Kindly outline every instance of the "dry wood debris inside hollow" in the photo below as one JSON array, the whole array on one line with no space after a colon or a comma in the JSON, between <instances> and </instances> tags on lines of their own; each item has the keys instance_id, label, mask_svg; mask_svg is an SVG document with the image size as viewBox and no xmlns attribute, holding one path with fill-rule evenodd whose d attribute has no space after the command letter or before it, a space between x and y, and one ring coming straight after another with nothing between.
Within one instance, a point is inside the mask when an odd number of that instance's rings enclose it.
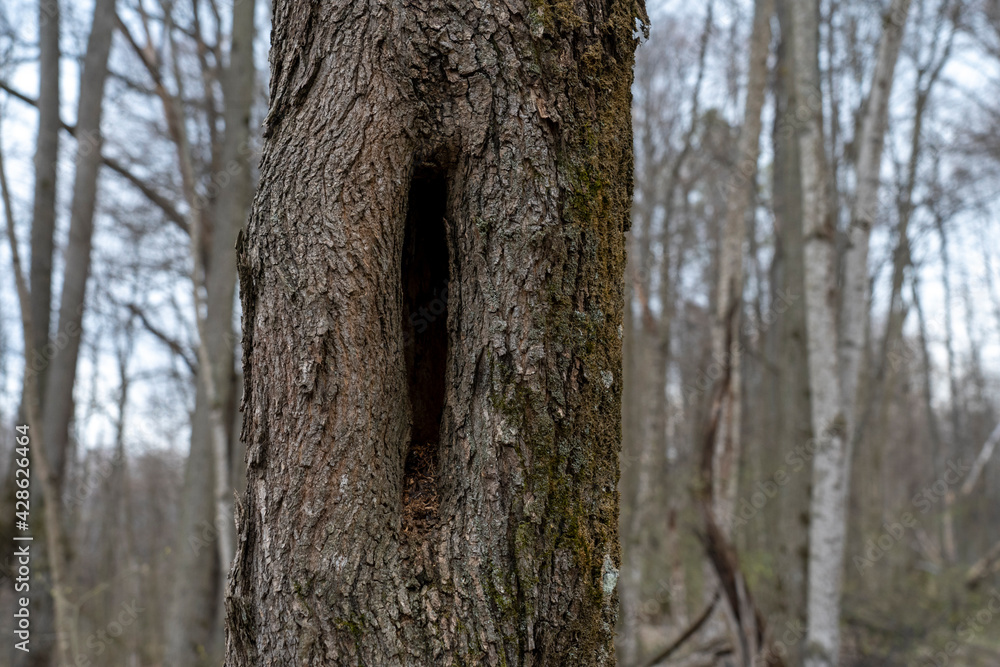
<instances>
[{"instance_id":1,"label":"dry wood debris inside hollow","mask_svg":"<svg viewBox=\"0 0 1000 667\"><path fill-rule=\"evenodd\" d=\"M438 491L440 428L445 392L445 372L448 350L448 304L449 259L445 233L445 214L447 187L443 172L423 168L415 173L410 188L401 266L401 282L403 301L404 354L406 362L411 424L411 432L404 463L402 524L404 533L424 532L437 521L439 497Z\"/></svg>"}]
</instances>

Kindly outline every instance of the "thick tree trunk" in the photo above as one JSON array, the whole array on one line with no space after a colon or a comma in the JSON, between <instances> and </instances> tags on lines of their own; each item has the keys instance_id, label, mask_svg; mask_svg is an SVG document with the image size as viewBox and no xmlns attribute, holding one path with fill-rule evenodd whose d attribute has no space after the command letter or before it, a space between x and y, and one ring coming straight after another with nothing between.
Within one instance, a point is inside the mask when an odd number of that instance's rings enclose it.
<instances>
[{"instance_id":1,"label":"thick tree trunk","mask_svg":"<svg viewBox=\"0 0 1000 667\"><path fill-rule=\"evenodd\" d=\"M617 514L624 250L631 186L630 84L637 2L482 4L461 0L445 5L425 1L408 5L276 3L272 41L272 85L261 180L241 258L248 486L228 601L228 666L350 664L613 665L619 556Z\"/></svg>"}]
</instances>

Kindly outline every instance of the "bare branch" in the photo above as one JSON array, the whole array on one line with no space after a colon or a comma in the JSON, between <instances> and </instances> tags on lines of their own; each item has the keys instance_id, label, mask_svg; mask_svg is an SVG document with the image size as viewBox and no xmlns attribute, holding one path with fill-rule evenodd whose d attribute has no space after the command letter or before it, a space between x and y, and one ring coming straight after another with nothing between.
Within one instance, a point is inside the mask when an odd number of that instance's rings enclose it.
<instances>
[{"instance_id":1,"label":"bare branch","mask_svg":"<svg viewBox=\"0 0 1000 667\"><path fill-rule=\"evenodd\" d=\"M115 159L102 155L103 164L129 181L152 203L161 209L168 219L177 226L186 234L191 233L186 219L167 198L160 194L150 185L144 181ZM29 105L37 108L37 101L15 89L0 79L0 89L6 92L13 97ZM61 127L76 139L76 127L60 120Z\"/></svg>"},{"instance_id":2,"label":"bare branch","mask_svg":"<svg viewBox=\"0 0 1000 667\"><path fill-rule=\"evenodd\" d=\"M163 330L159 328L147 318L143 310L139 308L136 304L127 304L126 307L131 313L137 317L145 329L157 339L163 343L174 353L182 359L194 376L197 376L198 368L196 362L189 357L187 351L181 343L167 335Z\"/></svg>"}]
</instances>

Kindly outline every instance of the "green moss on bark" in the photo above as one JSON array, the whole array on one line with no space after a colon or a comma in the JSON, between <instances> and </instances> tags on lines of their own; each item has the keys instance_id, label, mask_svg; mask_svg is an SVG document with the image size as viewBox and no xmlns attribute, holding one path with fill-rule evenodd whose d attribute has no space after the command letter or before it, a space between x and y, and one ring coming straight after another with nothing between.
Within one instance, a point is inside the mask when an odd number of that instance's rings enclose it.
<instances>
[{"instance_id":1,"label":"green moss on bark","mask_svg":"<svg viewBox=\"0 0 1000 667\"><path fill-rule=\"evenodd\" d=\"M565 0L533 2L533 19L545 29L534 31L540 69L546 75L567 81L570 89L558 101L562 120L558 153L563 227L549 230L535 242L546 245L539 254L552 258L546 308L533 318L534 337L546 346L548 379L543 390L529 390L500 364L494 363L494 407L515 425L531 463L527 484L536 501L524 509L513 533L518 576L518 615L532 618L535 608L530 592L540 570L554 567L559 551L569 555L575 572L587 582L588 599L580 603L577 624L579 654L589 663L602 654L610 661L613 629L617 613L617 594L605 590L605 570L620 567L617 527L621 405L621 326L624 303L625 232L628 227L632 185L630 86L634 46L633 29L636 18L643 18L641 5L630 2L612 2L610 19L596 39L581 28L589 22L574 13L574 4ZM548 49L550 37L571 35L576 65L567 70L556 49ZM501 611L510 610L505 599L496 601Z\"/></svg>"}]
</instances>

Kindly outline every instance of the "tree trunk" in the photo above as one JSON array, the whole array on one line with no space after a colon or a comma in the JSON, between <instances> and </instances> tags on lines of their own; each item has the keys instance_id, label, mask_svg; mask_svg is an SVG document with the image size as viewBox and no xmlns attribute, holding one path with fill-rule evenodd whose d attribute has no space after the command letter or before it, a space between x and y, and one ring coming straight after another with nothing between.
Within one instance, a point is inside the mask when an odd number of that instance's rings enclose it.
<instances>
[{"instance_id":1,"label":"tree trunk","mask_svg":"<svg viewBox=\"0 0 1000 667\"><path fill-rule=\"evenodd\" d=\"M882 156L888 120L889 98L911 0L893 0L883 27L871 88L867 97L860 132L856 176L857 184L844 262L839 338L838 345L841 390L848 437L845 461L851 461L851 445L853 441L859 377L865 342L865 333L869 310L868 299L869 272L868 261L871 229L879 212L879 194Z\"/></svg>"},{"instance_id":2,"label":"tree trunk","mask_svg":"<svg viewBox=\"0 0 1000 667\"><path fill-rule=\"evenodd\" d=\"M39 327L34 322L35 310L50 308L51 258L38 257L40 262L48 264L49 276L42 278L33 258L31 270L33 282L39 280L39 294L32 285L32 347L27 356L41 365L30 364L38 402L32 424L37 447L45 451L35 451L42 479L41 515L46 541L42 550L39 569L48 575L54 613L55 657L58 662L66 664L79 648L76 621L68 597L72 589L61 496L74 409L73 395L82 328L101 155L100 129L105 83L115 15L115 0L98 0L95 4L79 85L80 93L77 108L75 169L70 212L69 238L65 251L58 325L52 344L48 345L49 313L45 312ZM47 33L54 29L58 40L58 7L54 4L42 8L42 43L53 37ZM59 129L58 95L54 112L39 101L40 132L49 132L50 124ZM42 642L31 657L37 664L43 664L52 653L52 644ZM36 202L36 224L49 225L49 204ZM36 160L40 180L54 178L49 172L51 165L42 162L41 145ZM40 92L44 93L51 84L44 78L52 73L44 69L52 63L43 59ZM46 628L48 598L41 597L38 602L43 611L41 627ZM45 248L45 239L37 239L33 229L33 253L36 240L51 254L51 245ZM40 235L51 234L51 230L40 229ZM58 48L56 44L56 64L58 68ZM44 341L43 348L34 347Z\"/></svg>"},{"instance_id":3,"label":"tree trunk","mask_svg":"<svg viewBox=\"0 0 1000 667\"><path fill-rule=\"evenodd\" d=\"M808 667L831 667L837 664L839 645L839 607L845 525L844 426L838 376L836 323L835 225L829 206L817 46L818 34L818 2L793 3L793 34L796 58L796 92L803 118L798 130L802 192L802 215L805 269L804 279L808 358L813 429L818 443L813 460L813 484L810 515L807 610L808 622L804 665Z\"/></svg>"},{"instance_id":4,"label":"tree trunk","mask_svg":"<svg viewBox=\"0 0 1000 667\"><path fill-rule=\"evenodd\" d=\"M805 242L805 291L813 428L817 442L813 463L813 484L810 527L807 644L805 658L806 667L833 667L838 664L840 642L839 623L841 586L846 535L847 491L850 475L850 447L861 355L867 314L868 236L878 205L879 174L889 95L910 0L894 0L880 41L878 57L859 138L858 185L845 261L845 280L840 316L841 330L837 330L837 278L835 270L835 213L829 206L817 45L818 35L818 2L794 4L797 96L810 110L799 130L803 201L803 230Z\"/></svg>"},{"instance_id":5,"label":"tree trunk","mask_svg":"<svg viewBox=\"0 0 1000 667\"><path fill-rule=\"evenodd\" d=\"M220 631L215 621L221 596L218 586L221 580L216 542L213 463L208 405L204 382L199 380L196 387L195 408L191 422L191 445L186 462L184 484L173 567L176 574L165 619L164 665L168 667L195 667L211 654L214 640Z\"/></svg>"},{"instance_id":6,"label":"tree trunk","mask_svg":"<svg viewBox=\"0 0 1000 667\"><path fill-rule=\"evenodd\" d=\"M178 573L194 573L178 579L170 605L167 627L166 664L175 667L215 663L222 650L221 602L235 547L232 506L234 487L230 470L233 416L234 334L232 325L236 276L235 240L245 221L252 194L249 136L249 125L254 79L252 44L254 29L254 0L234 4L232 44L227 68L222 75L225 129L221 139L222 170L212 177L219 190L217 198L210 202L190 194L193 212L190 218L193 266L192 283L196 296L205 293L204 314L198 306L199 356L195 411L192 422L191 445L185 476L184 506L179 529L176 566ZM201 250L201 238L212 240L207 252ZM211 221L211 233L203 233L202 222ZM179 147L185 144L182 135L176 140Z\"/></svg>"},{"instance_id":7,"label":"tree trunk","mask_svg":"<svg viewBox=\"0 0 1000 667\"><path fill-rule=\"evenodd\" d=\"M31 365L40 392L44 392L46 375L53 351L49 344L52 272L56 214L60 116L60 8L58 0L38 0L39 93L37 101L39 112L34 165L34 187L30 239L29 296L33 331L31 345L35 353L25 357L25 363ZM35 596L32 612L32 621L37 637L54 632L52 601L44 596ZM30 654L12 649L11 664L17 667L41 666L49 659L51 652L39 646ZM14 507L16 488L13 467L3 482L3 495L6 506ZM0 518L0 539L7 544L14 533L14 516ZM36 555L39 565L44 569L44 546L40 542ZM21 419L27 419L27 409L22 396ZM41 494L35 494L36 508L41 510ZM43 512L38 510L36 520L43 521Z\"/></svg>"},{"instance_id":8,"label":"tree trunk","mask_svg":"<svg viewBox=\"0 0 1000 667\"><path fill-rule=\"evenodd\" d=\"M765 469L770 476L780 469L787 474L787 483L777 497L763 508L763 528L770 531L768 543L774 555L774 588L761 587L761 595L772 602L767 609L775 642L782 642L787 652L784 656L788 665L801 665L802 642L798 640L806 623L806 583L808 544L810 477L807 461L797 453L811 438L810 403L803 290L804 286L803 231L801 224L802 204L798 145L792 123L799 105L795 92L795 65L791 0L778 0L776 4L781 37L778 44L775 78L775 103L773 191L777 249L771 271L772 289L770 305L776 319L765 333L770 350L769 359L774 367L774 432L765 434L764 451L771 452Z\"/></svg>"},{"instance_id":9,"label":"tree trunk","mask_svg":"<svg viewBox=\"0 0 1000 667\"><path fill-rule=\"evenodd\" d=\"M727 358L730 369L722 394L721 417L714 445L713 461L714 471L713 507L719 527L728 538L731 531L739 475L738 470L741 453L741 366L742 346L740 331L744 277L743 260L747 216L752 214L753 192L755 188L761 126L761 116L767 85L767 60L770 49L773 0L756 0L750 46L747 89L743 127L739 137L736 170L731 178L724 231L720 246L715 321L711 332L713 359L721 362ZM726 341L731 341L731 349L726 349Z\"/></svg>"},{"instance_id":10,"label":"tree trunk","mask_svg":"<svg viewBox=\"0 0 1000 667\"><path fill-rule=\"evenodd\" d=\"M38 358L38 383L44 397L46 368L51 355L48 348L50 327L52 268L56 212L59 135L60 129L60 11L59 0L39 0L39 93L38 98L39 120L36 150L34 161L35 180L31 234L30 279L32 320L34 328L34 349L43 356Z\"/></svg>"},{"instance_id":11,"label":"tree trunk","mask_svg":"<svg viewBox=\"0 0 1000 667\"><path fill-rule=\"evenodd\" d=\"M481 4L460 0L447 5L348 3L321 12L307 3L278 2L274 14L271 99L259 188L239 262L244 323L244 437L247 443L248 486L228 601L227 665L348 664L613 665L619 557L617 511L624 250L631 186L630 85L638 2Z\"/></svg>"},{"instance_id":12,"label":"tree trunk","mask_svg":"<svg viewBox=\"0 0 1000 667\"><path fill-rule=\"evenodd\" d=\"M98 175L102 161L100 125L103 107L104 86L115 18L115 0L101 0L95 4L93 25L90 34L81 77L76 129L77 147L68 244L65 253L65 264L55 345L56 350L48 376L51 380L46 387L43 412L48 436L47 454L57 485L61 485L69 442L69 430L74 408L73 396L82 331L87 282L89 278L94 217L98 190Z\"/></svg>"}]
</instances>

